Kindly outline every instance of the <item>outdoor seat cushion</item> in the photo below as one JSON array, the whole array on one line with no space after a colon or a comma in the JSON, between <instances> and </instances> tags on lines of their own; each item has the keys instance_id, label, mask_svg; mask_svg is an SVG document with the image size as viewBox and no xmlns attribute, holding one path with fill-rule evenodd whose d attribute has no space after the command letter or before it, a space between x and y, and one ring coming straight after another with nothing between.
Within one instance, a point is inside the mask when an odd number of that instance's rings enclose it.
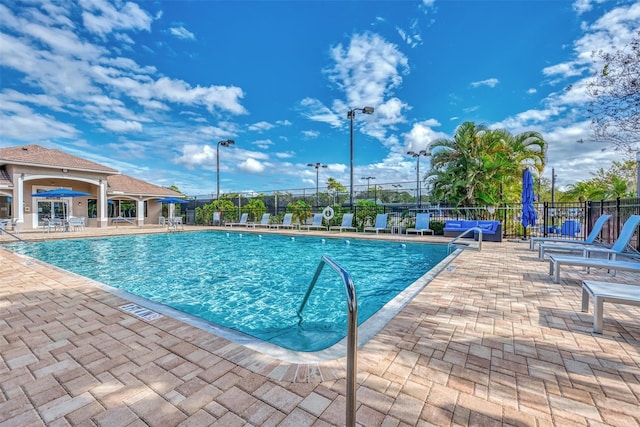
<instances>
[{"instance_id":1,"label":"outdoor seat cushion","mask_svg":"<svg viewBox=\"0 0 640 427\"><path fill-rule=\"evenodd\" d=\"M498 230L500 223L499 221L495 221L481 220L482 221L478 221L478 223L477 227L481 228L483 230L483 234L495 234Z\"/></svg>"},{"instance_id":2,"label":"outdoor seat cushion","mask_svg":"<svg viewBox=\"0 0 640 427\"><path fill-rule=\"evenodd\" d=\"M443 229L443 233L445 237L453 237L457 236L465 231L469 229L477 226L478 221L474 220L446 220L445 225ZM473 237L471 234L465 237L469 238Z\"/></svg>"},{"instance_id":3,"label":"outdoor seat cushion","mask_svg":"<svg viewBox=\"0 0 640 427\"><path fill-rule=\"evenodd\" d=\"M470 228L477 226L478 221L472 220L447 220L445 223L444 230L455 231L459 231L461 232Z\"/></svg>"},{"instance_id":4,"label":"outdoor seat cushion","mask_svg":"<svg viewBox=\"0 0 640 427\"><path fill-rule=\"evenodd\" d=\"M482 229L483 237L483 241L502 242L502 227L500 221L478 221L478 228ZM479 238L479 233L476 231L474 231L474 239L477 241Z\"/></svg>"}]
</instances>

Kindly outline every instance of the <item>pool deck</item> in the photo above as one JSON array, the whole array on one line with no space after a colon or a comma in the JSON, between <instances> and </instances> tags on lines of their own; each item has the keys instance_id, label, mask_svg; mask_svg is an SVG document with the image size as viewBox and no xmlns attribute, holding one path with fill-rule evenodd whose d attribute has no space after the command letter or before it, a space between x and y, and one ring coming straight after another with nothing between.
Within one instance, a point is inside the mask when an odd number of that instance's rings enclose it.
<instances>
[{"instance_id":1,"label":"pool deck","mask_svg":"<svg viewBox=\"0 0 640 427\"><path fill-rule=\"evenodd\" d=\"M619 272L614 278L603 270L563 269L560 284L552 284L547 262L539 262L527 242L513 241L483 243L482 251L464 249L429 285L358 352L357 423L365 426L464 425L557 426L640 426L640 307L605 303L603 335L592 333L592 312L581 313L581 279L587 279L640 285L640 274ZM28 426L339 426L345 424L346 358L321 362L291 363L269 357L168 316L147 322L118 308L129 302L96 286L90 280L9 252L0 245L0 426ZM132 226L65 233L20 233L25 240L156 232L166 232L166 228ZM447 243L450 238L382 235L366 234L370 238ZM294 231L290 233L320 235L325 233ZM355 233L341 233L344 238L355 238ZM9 236L0 236L0 242L10 241Z\"/></svg>"}]
</instances>

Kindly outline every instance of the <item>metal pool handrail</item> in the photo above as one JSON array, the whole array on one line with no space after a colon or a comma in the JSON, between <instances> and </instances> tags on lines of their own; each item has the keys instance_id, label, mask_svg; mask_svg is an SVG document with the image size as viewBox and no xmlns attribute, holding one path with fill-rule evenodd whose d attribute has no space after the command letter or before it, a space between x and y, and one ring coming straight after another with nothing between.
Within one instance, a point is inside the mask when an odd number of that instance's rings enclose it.
<instances>
[{"instance_id":1,"label":"metal pool handrail","mask_svg":"<svg viewBox=\"0 0 640 427\"><path fill-rule=\"evenodd\" d=\"M343 268L328 256L323 255L312 280L300 306L297 313L299 318L299 326L302 322L302 312L313 289L326 263L328 265L339 274L344 284L347 299L348 317L347 346L347 376L346 399L346 426L350 427L355 426L356 420L355 412L356 402L356 391L357 349L357 299L354 284L350 274Z\"/></svg>"},{"instance_id":2,"label":"metal pool handrail","mask_svg":"<svg viewBox=\"0 0 640 427\"><path fill-rule=\"evenodd\" d=\"M448 244L448 252L451 253L451 249L455 242L455 241L464 236L475 231L479 232L478 233L478 248L477 246L478 251L482 251L482 229L479 227L472 227L459 234L459 235L453 238Z\"/></svg>"}]
</instances>

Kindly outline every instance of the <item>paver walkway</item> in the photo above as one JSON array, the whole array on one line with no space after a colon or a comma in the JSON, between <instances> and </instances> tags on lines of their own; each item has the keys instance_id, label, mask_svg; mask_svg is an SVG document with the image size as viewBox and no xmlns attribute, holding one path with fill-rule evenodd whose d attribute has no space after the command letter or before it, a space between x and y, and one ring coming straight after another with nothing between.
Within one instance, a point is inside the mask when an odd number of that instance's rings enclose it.
<instances>
[{"instance_id":1,"label":"paver walkway","mask_svg":"<svg viewBox=\"0 0 640 427\"><path fill-rule=\"evenodd\" d=\"M567 268L559 285L552 284L546 263L537 262L537 254L528 250L528 242L485 243L481 252L465 250L379 333L360 349L358 356L357 424L371 426L455 425L582 426L589 425L640 426L640 306L605 305L604 335L592 334L592 313L580 313L580 279L613 280L606 272ZM146 322L117 308L128 302L95 287L91 281L11 253L0 246L0 426L58 426L209 426L337 426L345 424L345 359L317 363L295 364L279 361L168 317ZM614 281L640 285L640 275L618 273Z\"/></svg>"}]
</instances>

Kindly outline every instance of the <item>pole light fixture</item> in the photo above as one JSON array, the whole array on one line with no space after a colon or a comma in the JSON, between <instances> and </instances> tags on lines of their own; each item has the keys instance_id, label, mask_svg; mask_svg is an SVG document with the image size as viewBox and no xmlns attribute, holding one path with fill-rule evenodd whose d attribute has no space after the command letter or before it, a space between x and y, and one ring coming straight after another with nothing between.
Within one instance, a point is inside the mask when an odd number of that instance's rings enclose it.
<instances>
[{"instance_id":1,"label":"pole light fixture","mask_svg":"<svg viewBox=\"0 0 640 427\"><path fill-rule=\"evenodd\" d=\"M229 140L224 140L217 142L216 163L217 161L216 170L217 189L216 194L216 200L219 200L220 194L220 173L219 150L220 146L227 147L235 144L235 140L227 139Z\"/></svg>"},{"instance_id":2,"label":"pole light fixture","mask_svg":"<svg viewBox=\"0 0 640 427\"><path fill-rule=\"evenodd\" d=\"M354 193L353 191L354 179L353 175L354 169L354 127L353 125L356 111L360 111L365 114L372 114L374 111L374 107L367 107L360 108L353 108L348 111L347 118L350 119L350 208L353 209L353 197Z\"/></svg>"},{"instance_id":3,"label":"pole light fixture","mask_svg":"<svg viewBox=\"0 0 640 427\"><path fill-rule=\"evenodd\" d=\"M308 163L307 166L312 167L314 167L316 171L316 207L319 206L319 169L322 168L327 168L328 166L319 162L314 163L316 164L310 163Z\"/></svg>"},{"instance_id":4,"label":"pole light fixture","mask_svg":"<svg viewBox=\"0 0 640 427\"><path fill-rule=\"evenodd\" d=\"M369 176L365 177L360 178L364 180L366 179L367 181L367 199L369 199L369 192L370 184L370 180L375 180L376 178L372 176Z\"/></svg>"},{"instance_id":5,"label":"pole light fixture","mask_svg":"<svg viewBox=\"0 0 640 427\"><path fill-rule=\"evenodd\" d=\"M431 154L425 150L421 150L418 152L412 151L408 151L407 154L417 159L417 169L416 192L416 204L419 209L421 205L421 196L420 173L420 156L427 156Z\"/></svg>"}]
</instances>

